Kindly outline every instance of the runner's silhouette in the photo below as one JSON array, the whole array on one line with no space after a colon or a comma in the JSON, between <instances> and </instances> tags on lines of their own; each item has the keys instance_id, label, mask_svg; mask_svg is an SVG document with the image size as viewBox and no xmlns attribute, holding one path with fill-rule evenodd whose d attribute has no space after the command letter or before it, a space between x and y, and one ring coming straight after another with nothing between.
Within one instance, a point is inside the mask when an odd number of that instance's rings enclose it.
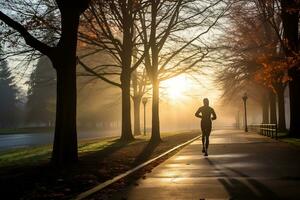
<instances>
[{"instance_id":1,"label":"runner's silhouette","mask_svg":"<svg viewBox=\"0 0 300 200\"><path fill-rule=\"evenodd\" d=\"M214 109L209 106L209 100L206 98L204 98L203 101L204 106L200 107L195 114L196 117L201 118L201 122L202 138L202 143L203 147L202 151L206 157L208 154L209 138L212 128L212 120L216 120L217 117L215 112Z\"/></svg>"}]
</instances>

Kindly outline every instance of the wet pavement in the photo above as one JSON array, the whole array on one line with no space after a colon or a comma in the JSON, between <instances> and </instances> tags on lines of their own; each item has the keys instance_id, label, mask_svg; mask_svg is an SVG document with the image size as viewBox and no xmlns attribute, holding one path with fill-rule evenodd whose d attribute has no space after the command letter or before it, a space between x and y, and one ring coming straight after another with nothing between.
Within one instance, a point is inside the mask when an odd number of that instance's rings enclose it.
<instances>
[{"instance_id":1,"label":"wet pavement","mask_svg":"<svg viewBox=\"0 0 300 200\"><path fill-rule=\"evenodd\" d=\"M108 199L150 200L156 199L161 200L167 199L168 200L233 199L300 199L300 148L252 133L247 133L236 131L225 130L223 131L214 131L211 136L211 143L208 157L204 157L201 152L202 146L200 140L194 142L183 149L175 155L154 169L143 178L122 190Z\"/></svg>"}]
</instances>

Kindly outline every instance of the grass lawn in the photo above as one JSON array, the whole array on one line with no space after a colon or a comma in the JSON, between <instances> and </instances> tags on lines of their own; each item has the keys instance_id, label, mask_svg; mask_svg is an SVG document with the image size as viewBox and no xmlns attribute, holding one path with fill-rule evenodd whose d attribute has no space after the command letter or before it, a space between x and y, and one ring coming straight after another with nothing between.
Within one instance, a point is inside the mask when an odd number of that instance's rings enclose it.
<instances>
[{"instance_id":1,"label":"grass lawn","mask_svg":"<svg viewBox=\"0 0 300 200\"><path fill-rule=\"evenodd\" d=\"M279 141L291 144L291 145L300 146L300 138L296 138L289 136L288 132L278 132L278 135L277 136Z\"/></svg>"},{"instance_id":2,"label":"grass lawn","mask_svg":"<svg viewBox=\"0 0 300 200\"><path fill-rule=\"evenodd\" d=\"M284 138L279 140L293 145L300 146L300 138Z\"/></svg>"},{"instance_id":3,"label":"grass lawn","mask_svg":"<svg viewBox=\"0 0 300 200\"><path fill-rule=\"evenodd\" d=\"M43 146L16 149L0 152L0 168L5 167L15 167L27 165L36 165L44 162L48 162L51 156L52 149L52 145L41 145ZM81 157L89 153L93 152L100 151L108 147L114 147L116 148L122 144L118 142L118 137L113 137L109 138L99 139L86 140L80 141L78 147L79 156ZM139 142L144 142L150 139L149 133L147 136L142 136L136 137L136 140L127 145L135 144ZM179 131L177 132L165 132L161 135L163 139L167 137L172 136L183 133Z\"/></svg>"},{"instance_id":4,"label":"grass lawn","mask_svg":"<svg viewBox=\"0 0 300 200\"><path fill-rule=\"evenodd\" d=\"M300 138L298 138L290 137L287 132L281 132L279 133L278 134L278 138L280 141L288 143L296 146L300 146Z\"/></svg>"},{"instance_id":5,"label":"grass lawn","mask_svg":"<svg viewBox=\"0 0 300 200\"><path fill-rule=\"evenodd\" d=\"M22 133L20 134L35 133L42 133L53 132L54 128L52 127L28 127L24 128L10 128L0 129L0 134L18 134Z\"/></svg>"},{"instance_id":6,"label":"grass lawn","mask_svg":"<svg viewBox=\"0 0 300 200\"><path fill-rule=\"evenodd\" d=\"M139 136L135 141L128 143L122 143L116 138L110 138L89 140L81 141L79 145L79 160L78 164L61 169L57 169L49 164L49 160L52 146L48 145L37 147L12 150L0 153L0 186L5 193L1 195L10 195L10 199L68 199L79 193L84 191L94 186L126 171L141 163L158 155L174 147L193 138L199 134L197 131L189 131L187 132L174 132L162 133L163 143L148 145L149 136Z\"/></svg>"},{"instance_id":7,"label":"grass lawn","mask_svg":"<svg viewBox=\"0 0 300 200\"><path fill-rule=\"evenodd\" d=\"M28 165L35 165L43 163L48 162L51 156L52 149L52 145L41 145L43 146L25 148L15 149L1 152L0 155L0 168L5 167L19 167ZM99 139L80 141L78 147L78 151L80 156L85 154L83 153L85 153L102 150L103 149L113 144L117 139L118 138L106 138L104 139Z\"/></svg>"}]
</instances>

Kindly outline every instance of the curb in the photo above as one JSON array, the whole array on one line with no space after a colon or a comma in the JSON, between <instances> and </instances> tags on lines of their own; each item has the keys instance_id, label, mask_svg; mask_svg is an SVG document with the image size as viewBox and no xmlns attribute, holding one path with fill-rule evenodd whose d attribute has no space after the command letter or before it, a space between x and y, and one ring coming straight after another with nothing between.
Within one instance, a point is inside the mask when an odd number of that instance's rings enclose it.
<instances>
[{"instance_id":1,"label":"curb","mask_svg":"<svg viewBox=\"0 0 300 200\"><path fill-rule=\"evenodd\" d=\"M143 163L124 173L117 176L98 185L78 195L74 198L72 199L76 200L80 200L84 199L93 194L110 185L127 176L133 173L149 164L166 155L178 149L187 145L200 138L200 136L196 136L196 137L171 149L154 158Z\"/></svg>"}]
</instances>

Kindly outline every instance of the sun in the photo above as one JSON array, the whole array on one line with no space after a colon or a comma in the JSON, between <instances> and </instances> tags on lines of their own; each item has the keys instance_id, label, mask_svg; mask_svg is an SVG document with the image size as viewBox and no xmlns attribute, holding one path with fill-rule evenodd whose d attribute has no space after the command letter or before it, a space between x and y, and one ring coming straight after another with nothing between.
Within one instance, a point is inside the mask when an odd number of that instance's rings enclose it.
<instances>
[{"instance_id":1,"label":"sun","mask_svg":"<svg viewBox=\"0 0 300 200\"><path fill-rule=\"evenodd\" d=\"M188 89L189 88L189 84L186 78L187 77L182 76L178 76L171 79L167 80L163 83L163 89L164 87L166 91L167 97L173 100L181 99L185 97L185 93Z\"/></svg>"}]
</instances>

